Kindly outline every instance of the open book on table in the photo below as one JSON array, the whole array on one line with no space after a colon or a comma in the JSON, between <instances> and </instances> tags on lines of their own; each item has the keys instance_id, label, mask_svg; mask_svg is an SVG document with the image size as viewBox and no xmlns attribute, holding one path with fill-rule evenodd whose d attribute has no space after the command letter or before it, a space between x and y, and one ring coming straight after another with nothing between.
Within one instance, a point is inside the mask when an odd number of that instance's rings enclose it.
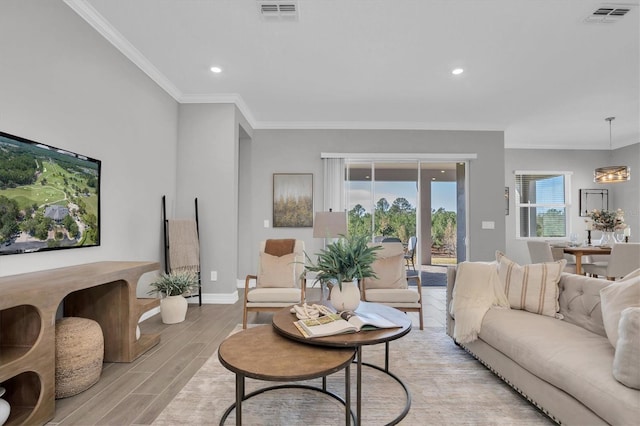
<instances>
[{"instance_id":1,"label":"open book on table","mask_svg":"<svg viewBox=\"0 0 640 426\"><path fill-rule=\"evenodd\" d=\"M358 332L364 330L399 327L400 326L379 315L372 313L358 313L346 311L341 313L325 315L315 319L311 319L299 320L294 323L300 332L306 337L320 337L341 334Z\"/></svg>"}]
</instances>

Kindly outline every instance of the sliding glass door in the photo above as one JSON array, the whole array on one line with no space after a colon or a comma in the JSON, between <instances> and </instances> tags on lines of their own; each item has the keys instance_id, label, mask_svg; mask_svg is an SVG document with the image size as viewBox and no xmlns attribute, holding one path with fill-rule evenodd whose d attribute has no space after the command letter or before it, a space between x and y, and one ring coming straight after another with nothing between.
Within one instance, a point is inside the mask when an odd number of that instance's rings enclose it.
<instances>
[{"instance_id":1,"label":"sliding glass door","mask_svg":"<svg viewBox=\"0 0 640 426\"><path fill-rule=\"evenodd\" d=\"M366 235L374 241L396 238L410 248L412 236L417 238L415 265L454 264L466 259L466 206L465 202L466 162L440 162L412 160L363 160L346 159L345 164L345 191L349 233L353 235Z\"/></svg>"},{"instance_id":2,"label":"sliding glass door","mask_svg":"<svg viewBox=\"0 0 640 426\"><path fill-rule=\"evenodd\" d=\"M417 161L390 162L384 161L349 161L345 163L346 175L346 186L348 221L350 234L371 236L373 241L381 241L393 237L408 245L411 238L417 236L417 217L419 197L419 165Z\"/></svg>"},{"instance_id":3,"label":"sliding glass door","mask_svg":"<svg viewBox=\"0 0 640 426\"><path fill-rule=\"evenodd\" d=\"M422 237L421 243L422 249L421 265L439 265L454 264L460 261L458 254L460 248L462 249L461 258L465 260L464 242L466 231L465 227L464 192L465 163L423 161L420 165L422 210L421 208Z\"/></svg>"}]
</instances>

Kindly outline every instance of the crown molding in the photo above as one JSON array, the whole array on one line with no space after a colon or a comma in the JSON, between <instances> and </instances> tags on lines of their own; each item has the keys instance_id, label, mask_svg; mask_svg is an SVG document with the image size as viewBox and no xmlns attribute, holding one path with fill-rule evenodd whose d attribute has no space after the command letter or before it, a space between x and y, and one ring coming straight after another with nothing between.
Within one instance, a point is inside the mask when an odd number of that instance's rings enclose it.
<instances>
[{"instance_id":1,"label":"crown molding","mask_svg":"<svg viewBox=\"0 0 640 426\"><path fill-rule=\"evenodd\" d=\"M239 94L231 93L229 94L218 94L214 95L208 94L193 94L183 95L178 98L177 101L184 104L191 103L205 103L220 104L229 103L234 104L239 110L252 128L256 129L254 117L249 108L243 99Z\"/></svg>"},{"instance_id":2,"label":"crown molding","mask_svg":"<svg viewBox=\"0 0 640 426\"><path fill-rule=\"evenodd\" d=\"M64 0L65 3L114 46L124 55L137 66L173 98L178 100L182 95L179 89L163 74L139 51L119 32L109 24L107 20L99 13L85 0Z\"/></svg>"},{"instance_id":3,"label":"crown molding","mask_svg":"<svg viewBox=\"0 0 640 426\"><path fill-rule=\"evenodd\" d=\"M464 123L442 122L304 122L256 122L255 129L292 130L317 130L321 129L348 130L426 130L459 131L505 131L503 127L487 123Z\"/></svg>"},{"instance_id":4,"label":"crown molding","mask_svg":"<svg viewBox=\"0 0 640 426\"><path fill-rule=\"evenodd\" d=\"M599 146L593 145L581 145L580 147L576 147L576 145L566 144L545 144L537 145L533 147L524 143L505 143L505 149L515 149L552 150L577 150L581 151L588 150L605 150L605 148Z\"/></svg>"},{"instance_id":5,"label":"crown molding","mask_svg":"<svg viewBox=\"0 0 640 426\"><path fill-rule=\"evenodd\" d=\"M444 162L456 162L461 161L474 160L478 158L478 153L396 153L392 152L384 153L354 153L332 152L321 152L321 159L338 158L353 160L375 160L379 159L388 160L428 160Z\"/></svg>"},{"instance_id":6,"label":"crown molding","mask_svg":"<svg viewBox=\"0 0 640 426\"><path fill-rule=\"evenodd\" d=\"M566 150L589 151L593 150L604 151L615 151L624 147L633 145L640 142L633 142L632 142L616 146L611 149L607 146L603 146L603 143L587 144L583 144L578 147L573 144L542 144L534 146L528 145L524 143L505 143L505 149L521 149L544 150Z\"/></svg>"}]
</instances>

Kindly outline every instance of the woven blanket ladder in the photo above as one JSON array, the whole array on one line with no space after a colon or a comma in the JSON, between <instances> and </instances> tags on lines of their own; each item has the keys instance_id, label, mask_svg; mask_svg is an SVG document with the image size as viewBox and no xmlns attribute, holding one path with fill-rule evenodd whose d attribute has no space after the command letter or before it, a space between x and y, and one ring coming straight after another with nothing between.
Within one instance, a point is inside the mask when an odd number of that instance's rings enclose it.
<instances>
[{"instance_id":1,"label":"woven blanket ladder","mask_svg":"<svg viewBox=\"0 0 640 426\"><path fill-rule=\"evenodd\" d=\"M194 198L195 212L195 235L190 239L186 236L179 242L181 245L181 251L184 256L180 260L190 260L186 264L178 266L184 266L196 273L198 284L198 292L185 297L198 297L199 306L202 306L201 270L200 263L198 209L198 199ZM176 258L172 259L171 254L172 248L170 238L171 233L169 229L170 221L167 217L166 212L166 196L162 195L162 214L163 220L164 242L165 247L164 254L165 271L167 274L176 269L171 267L178 263ZM174 245L178 244L174 240Z\"/></svg>"}]
</instances>

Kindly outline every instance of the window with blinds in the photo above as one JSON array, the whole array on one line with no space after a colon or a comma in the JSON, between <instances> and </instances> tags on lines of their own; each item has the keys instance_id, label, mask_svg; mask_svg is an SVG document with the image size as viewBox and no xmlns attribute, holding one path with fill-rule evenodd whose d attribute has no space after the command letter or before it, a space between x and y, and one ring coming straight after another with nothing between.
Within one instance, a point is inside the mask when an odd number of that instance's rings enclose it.
<instances>
[{"instance_id":1,"label":"window with blinds","mask_svg":"<svg viewBox=\"0 0 640 426\"><path fill-rule=\"evenodd\" d=\"M568 211L570 188L570 172L527 172L515 171L515 180L516 197L515 201L516 213L516 229L518 238L567 238L568 220Z\"/></svg>"}]
</instances>

